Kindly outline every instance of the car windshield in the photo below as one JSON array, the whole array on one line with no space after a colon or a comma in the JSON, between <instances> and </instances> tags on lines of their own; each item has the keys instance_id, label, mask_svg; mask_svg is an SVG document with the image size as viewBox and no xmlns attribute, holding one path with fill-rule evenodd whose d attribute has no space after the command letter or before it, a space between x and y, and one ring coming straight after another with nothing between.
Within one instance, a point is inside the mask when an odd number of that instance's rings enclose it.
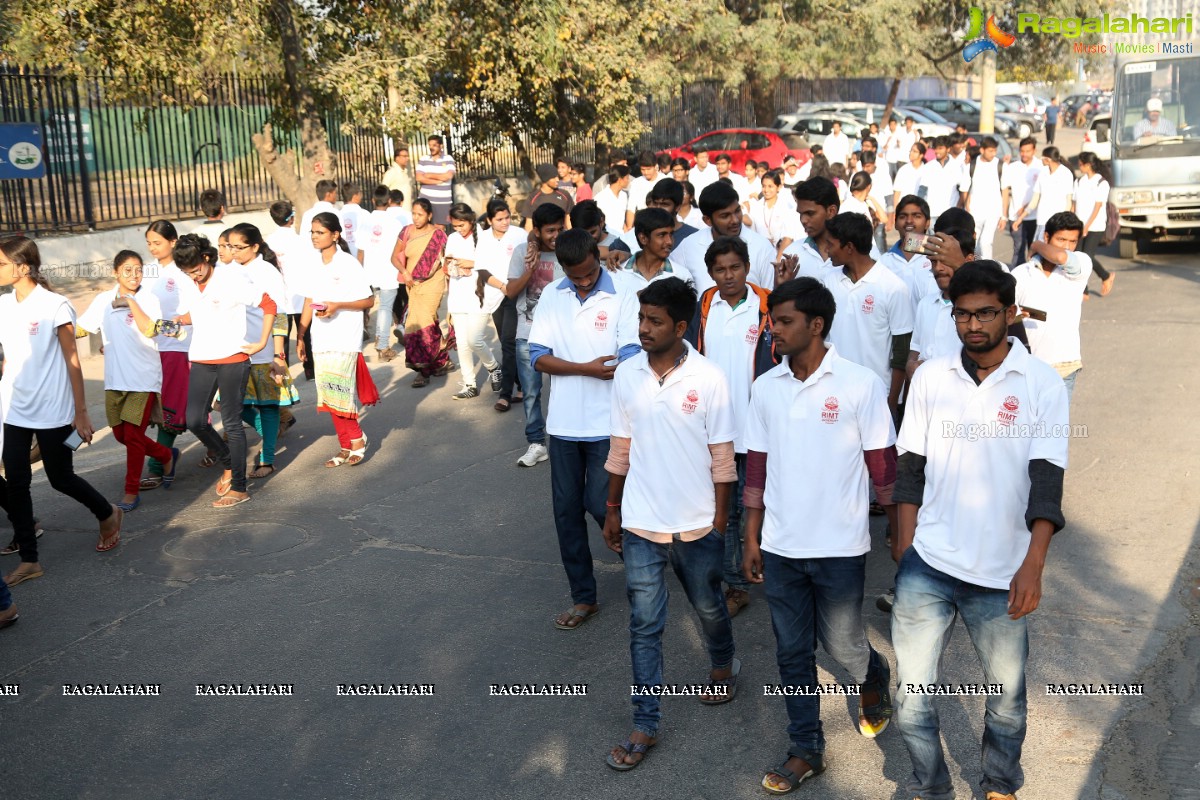
<instances>
[{"instance_id":1,"label":"car windshield","mask_svg":"<svg viewBox=\"0 0 1200 800\"><path fill-rule=\"evenodd\" d=\"M953 127L946 119L936 112L929 109L904 107L901 110L905 115L912 116L916 122L924 122Z\"/></svg>"},{"instance_id":2,"label":"car windshield","mask_svg":"<svg viewBox=\"0 0 1200 800\"><path fill-rule=\"evenodd\" d=\"M1159 142L1168 143L1200 139L1200 71L1200 55L1192 58L1134 62L1123 64L1119 75L1115 100L1113 138L1118 145L1135 146Z\"/></svg>"}]
</instances>

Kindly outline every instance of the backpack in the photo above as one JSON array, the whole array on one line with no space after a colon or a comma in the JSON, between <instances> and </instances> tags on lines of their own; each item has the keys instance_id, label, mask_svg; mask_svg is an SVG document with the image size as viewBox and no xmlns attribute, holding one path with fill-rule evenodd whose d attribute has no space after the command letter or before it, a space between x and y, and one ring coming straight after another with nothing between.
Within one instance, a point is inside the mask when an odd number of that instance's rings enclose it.
<instances>
[{"instance_id":1,"label":"backpack","mask_svg":"<svg viewBox=\"0 0 1200 800\"><path fill-rule=\"evenodd\" d=\"M1118 238L1120 227L1120 220L1119 213L1115 205L1110 201L1106 203L1106 226L1101 241L1102 246L1108 246Z\"/></svg>"}]
</instances>

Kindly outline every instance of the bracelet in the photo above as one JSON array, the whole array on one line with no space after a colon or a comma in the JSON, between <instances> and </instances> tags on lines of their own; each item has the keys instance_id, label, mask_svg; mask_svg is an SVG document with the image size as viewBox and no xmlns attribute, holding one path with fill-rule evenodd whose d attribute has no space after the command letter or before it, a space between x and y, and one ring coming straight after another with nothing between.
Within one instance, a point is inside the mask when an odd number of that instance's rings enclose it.
<instances>
[{"instance_id":1,"label":"bracelet","mask_svg":"<svg viewBox=\"0 0 1200 800\"><path fill-rule=\"evenodd\" d=\"M273 357L276 359L282 360L286 365L287 362L287 357L283 354L278 353Z\"/></svg>"},{"instance_id":2,"label":"bracelet","mask_svg":"<svg viewBox=\"0 0 1200 800\"><path fill-rule=\"evenodd\" d=\"M606 501L606 507L611 508L620 508L622 504L618 503L607 503Z\"/></svg>"}]
</instances>

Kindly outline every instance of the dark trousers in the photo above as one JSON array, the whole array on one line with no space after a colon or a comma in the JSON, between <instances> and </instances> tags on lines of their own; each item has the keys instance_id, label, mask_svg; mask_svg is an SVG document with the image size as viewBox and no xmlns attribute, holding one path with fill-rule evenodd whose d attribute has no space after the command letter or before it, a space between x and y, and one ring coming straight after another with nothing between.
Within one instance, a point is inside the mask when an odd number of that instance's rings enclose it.
<instances>
[{"instance_id":1,"label":"dark trousers","mask_svg":"<svg viewBox=\"0 0 1200 800\"><path fill-rule=\"evenodd\" d=\"M1087 233L1084 238L1080 247L1080 250L1091 258L1094 272L1102 281L1107 280L1110 276L1110 272L1102 266L1095 254L1099 247L1104 234L1104 231L1093 231Z\"/></svg>"},{"instance_id":2,"label":"dark trousers","mask_svg":"<svg viewBox=\"0 0 1200 800\"><path fill-rule=\"evenodd\" d=\"M501 364L502 374L500 397L511 401L514 385L519 385L516 356L517 312L514 299L506 297L493 314L493 320L501 346L502 354Z\"/></svg>"},{"instance_id":3,"label":"dark trousers","mask_svg":"<svg viewBox=\"0 0 1200 800\"><path fill-rule=\"evenodd\" d=\"M1045 126L1046 139L1047 145L1053 145L1054 143L1055 135L1057 127L1057 123L1047 123Z\"/></svg>"},{"instance_id":4,"label":"dark trousers","mask_svg":"<svg viewBox=\"0 0 1200 800\"><path fill-rule=\"evenodd\" d=\"M305 346L305 358L303 362L304 372L307 379L312 380L315 374L310 332L306 332L303 339ZM301 314L288 314L288 334L285 338L284 347L284 353L286 358L290 361L290 343L293 326L296 327L298 333L299 325Z\"/></svg>"},{"instance_id":5,"label":"dark trousers","mask_svg":"<svg viewBox=\"0 0 1200 800\"><path fill-rule=\"evenodd\" d=\"M1024 220L1020 224L1015 231L1011 228L1011 222L1008 223L1013 247L1013 254L1009 269L1014 269L1021 264L1027 262L1027 248L1032 242L1036 234L1037 226L1036 220Z\"/></svg>"},{"instance_id":6,"label":"dark trousers","mask_svg":"<svg viewBox=\"0 0 1200 800\"><path fill-rule=\"evenodd\" d=\"M51 487L84 505L101 523L113 514L113 508L106 498L83 479L75 474L73 468L73 452L63 444L73 430L71 424L51 429L37 430L4 424L3 461L7 478L6 482L7 510L20 551L21 562L38 562L37 543L31 493L32 467L30 463L30 453L35 436L41 449L43 467Z\"/></svg>"},{"instance_id":7,"label":"dark trousers","mask_svg":"<svg viewBox=\"0 0 1200 800\"><path fill-rule=\"evenodd\" d=\"M550 436L549 441L553 510L561 557L569 581L573 603L591 605L597 603L597 592L589 543L586 515L590 514L602 530L605 519L609 477L604 467L609 452L609 440L591 441L572 441Z\"/></svg>"},{"instance_id":8,"label":"dark trousers","mask_svg":"<svg viewBox=\"0 0 1200 800\"><path fill-rule=\"evenodd\" d=\"M402 282L398 287L397 294L392 306L392 310L395 321L399 326L403 327L403 325L408 305L408 289ZM400 340L403 341L402 335Z\"/></svg>"},{"instance_id":9,"label":"dark trousers","mask_svg":"<svg viewBox=\"0 0 1200 800\"><path fill-rule=\"evenodd\" d=\"M250 371L250 362L247 360L228 364L212 364L193 362L190 370L187 410L187 427L216 457L225 469L232 471L232 491L245 492L247 447L242 418L243 402ZM221 396L220 408L224 431L228 438L227 444L209 423L209 411L218 389Z\"/></svg>"}]
</instances>

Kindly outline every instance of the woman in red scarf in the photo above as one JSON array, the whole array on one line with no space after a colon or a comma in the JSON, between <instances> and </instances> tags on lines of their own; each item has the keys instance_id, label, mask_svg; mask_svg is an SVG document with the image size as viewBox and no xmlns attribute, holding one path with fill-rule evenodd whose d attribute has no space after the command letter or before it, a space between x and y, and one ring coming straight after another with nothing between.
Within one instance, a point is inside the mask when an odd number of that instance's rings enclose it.
<instances>
[{"instance_id":1,"label":"woman in red scarf","mask_svg":"<svg viewBox=\"0 0 1200 800\"><path fill-rule=\"evenodd\" d=\"M432 206L426 198L417 198L412 206L413 223L404 228L393 252L392 261L408 291L409 304L405 322L404 339L406 366L418 373L412 384L415 389L427 386L431 376L447 374L455 368L448 356L449 340L443 337L437 313L447 288L447 276L443 266L443 256L447 238L445 231L432 223Z\"/></svg>"}]
</instances>

